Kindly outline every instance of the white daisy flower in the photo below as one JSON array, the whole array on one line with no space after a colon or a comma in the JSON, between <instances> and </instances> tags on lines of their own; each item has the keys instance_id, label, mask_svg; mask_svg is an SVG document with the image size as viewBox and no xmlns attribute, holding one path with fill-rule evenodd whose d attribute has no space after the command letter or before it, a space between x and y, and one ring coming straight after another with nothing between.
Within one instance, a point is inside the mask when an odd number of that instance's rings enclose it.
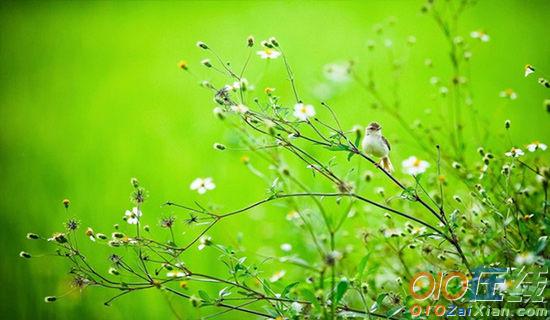
<instances>
[{"instance_id":1,"label":"white daisy flower","mask_svg":"<svg viewBox=\"0 0 550 320\"><path fill-rule=\"evenodd\" d=\"M329 64L324 67L324 74L327 79L334 82L338 83L342 83L347 82L351 79L350 74L350 62L344 62L342 63L335 63Z\"/></svg>"},{"instance_id":2,"label":"white daisy flower","mask_svg":"<svg viewBox=\"0 0 550 320\"><path fill-rule=\"evenodd\" d=\"M534 263L536 259L536 256L531 252L525 252L518 254L515 259L515 263L519 265L529 265Z\"/></svg>"},{"instance_id":3,"label":"white daisy flower","mask_svg":"<svg viewBox=\"0 0 550 320\"><path fill-rule=\"evenodd\" d=\"M243 114L249 111L249 108L246 106L242 104L237 104L239 105L232 105L231 108L232 111Z\"/></svg>"},{"instance_id":4,"label":"white daisy flower","mask_svg":"<svg viewBox=\"0 0 550 320\"><path fill-rule=\"evenodd\" d=\"M263 59L274 59L278 58L281 54L282 53L278 51L270 48L266 48L260 51L257 51L257 54Z\"/></svg>"},{"instance_id":5,"label":"white daisy flower","mask_svg":"<svg viewBox=\"0 0 550 320\"><path fill-rule=\"evenodd\" d=\"M500 92L499 96L503 98L507 98L511 100L513 100L517 99L518 96L517 93L510 88L509 88Z\"/></svg>"},{"instance_id":6,"label":"white daisy flower","mask_svg":"<svg viewBox=\"0 0 550 320\"><path fill-rule=\"evenodd\" d=\"M142 216L142 212L137 207L133 207L131 211L130 210L126 210L125 215L126 221L130 224L136 224L139 222L139 218Z\"/></svg>"},{"instance_id":7,"label":"white daisy flower","mask_svg":"<svg viewBox=\"0 0 550 320\"><path fill-rule=\"evenodd\" d=\"M528 64L525 66L525 70L524 75L526 77L535 72L535 70L533 66Z\"/></svg>"},{"instance_id":8,"label":"white daisy flower","mask_svg":"<svg viewBox=\"0 0 550 320\"><path fill-rule=\"evenodd\" d=\"M285 270L281 270L276 272L269 278L269 281L273 283L278 281L283 277L285 276L286 272Z\"/></svg>"},{"instance_id":9,"label":"white daisy flower","mask_svg":"<svg viewBox=\"0 0 550 320\"><path fill-rule=\"evenodd\" d=\"M192 190L196 190L199 194L203 194L209 190L213 190L217 186L213 183L213 179L209 177L206 178L197 178L191 183L190 188Z\"/></svg>"},{"instance_id":10,"label":"white daisy flower","mask_svg":"<svg viewBox=\"0 0 550 320\"><path fill-rule=\"evenodd\" d=\"M282 251L286 252L290 252L292 249L292 245L288 243L282 243L280 247Z\"/></svg>"},{"instance_id":11,"label":"white daisy flower","mask_svg":"<svg viewBox=\"0 0 550 320\"><path fill-rule=\"evenodd\" d=\"M513 157L516 158L524 155L524 154L523 150L516 148L513 147L510 151L505 153L505 156L509 157Z\"/></svg>"},{"instance_id":12,"label":"white daisy flower","mask_svg":"<svg viewBox=\"0 0 550 320\"><path fill-rule=\"evenodd\" d=\"M295 105L293 115L299 119L303 121L305 121L309 118L315 116L316 112L313 106L308 104L299 103Z\"/></svg>"},{"instance_id":13,"label":"white daisy flower","mask_svg":"<svg viewBox=\"0 0 550 320\"><path fill-rule=\"evenodd\" d=\"M543 151L547 149L547 145L538 141L535 141L525 147L531 152L535 152L538 148L539 149Z\"/></svg>"},{"instance_id":14,"label":"white daisy flower","mask_svg":"<svg viewBox=\"0 0 550 320\"><path fill-rule=\"evenodd\" d=\"M404 173L415 176L424 173L430 165L427 161L421 160L414 156L411 156L402 162L403 170Z\"/></svg>"}]
</instances>

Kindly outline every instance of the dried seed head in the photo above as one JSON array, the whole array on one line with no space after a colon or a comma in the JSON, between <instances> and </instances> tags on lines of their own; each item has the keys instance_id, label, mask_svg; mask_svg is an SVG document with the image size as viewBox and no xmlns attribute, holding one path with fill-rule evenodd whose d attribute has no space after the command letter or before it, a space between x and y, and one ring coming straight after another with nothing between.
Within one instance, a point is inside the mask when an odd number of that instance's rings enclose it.
<instances>
[{"instance_id":1,"label":"dried seed head","mask_svg":"<svg viewBox=\"0 0 550 320\"><path fill-rule=\"evenodd\" d=\"M62 202L65 208L68 208L70 204L70 200L66 199L64 199L63 202Z\"/></svg>"},{"instance_id":2,"label":"dried seed head","mask_svg":"<svg viewBox=\"0 0 550 320\"><path fill-rule=\"evenodd\" d=\"M511 122L510 120L506 120L505 123L505 129L509 129L511 126Z\"/></svg>"}]
</instances>

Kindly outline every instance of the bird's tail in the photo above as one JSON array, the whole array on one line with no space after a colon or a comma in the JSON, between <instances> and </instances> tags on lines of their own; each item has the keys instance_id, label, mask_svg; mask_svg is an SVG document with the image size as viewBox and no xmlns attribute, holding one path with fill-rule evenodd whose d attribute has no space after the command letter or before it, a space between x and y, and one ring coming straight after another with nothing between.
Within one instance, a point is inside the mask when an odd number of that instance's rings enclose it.
<instances>
[{"instance_id":1,"label":"bird's tail","mask_svg":"<svg viewBox=\"0 0 550 320\"><path fill-rule=\"evenodd\" d=\"M380 164L387 172L392 173L394 170L393 166L388 156L381 158Z\"/></svg>"}]
</instances>

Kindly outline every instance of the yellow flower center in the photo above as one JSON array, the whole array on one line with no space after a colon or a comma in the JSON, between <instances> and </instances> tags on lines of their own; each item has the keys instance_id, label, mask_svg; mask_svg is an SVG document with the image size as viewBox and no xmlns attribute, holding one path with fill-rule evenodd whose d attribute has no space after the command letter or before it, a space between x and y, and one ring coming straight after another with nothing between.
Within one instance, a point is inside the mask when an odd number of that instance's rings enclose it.
<instances>
[{"instance_id":1,"label":"yellow flower center","mask_svg":"<svg viewBox=\"0 0 550 320\"><path fill-rule=\"evenodd\" d=\"M415 159L415 161L413 163L413 167L419 167L421 163L421 160L417 159Z\"/></svg>"}]
</instances>

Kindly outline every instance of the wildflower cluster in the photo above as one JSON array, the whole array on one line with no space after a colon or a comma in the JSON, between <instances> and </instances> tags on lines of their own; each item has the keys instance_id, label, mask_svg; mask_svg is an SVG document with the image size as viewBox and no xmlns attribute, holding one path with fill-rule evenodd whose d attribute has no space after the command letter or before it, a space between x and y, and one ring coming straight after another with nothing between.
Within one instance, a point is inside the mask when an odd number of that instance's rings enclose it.
<instances>
[{"instance_id":1,"label":"wildflower cluster","mask_svg":"<svg viewBox=\"0 0 550 320\"><path fill-rule=\"evenodd\" d=\"M469 38L458 34L455 23L470 1L463 1L464 7L448 9L430 0L421 10L433 18L449 41L452 76L434 75L429 82L435 86L435 105L446 106L434 112L453 114L444 123L407 121L400 112L399 81L400 60L391 61L395 74L391 95L379 91L374 72L365 72L354 62L332 62L322 69L327 80L339 86L356 83L371 97L373 107L381 109L396 120L410 136L405 141L418 147L419 155L391 154L402 166L395 172L388 171L361 146L365 124L342 123L337 114L338 107L313 98L303 99L281 43L273 37L258 43L251 36L242 44L249 52L243 68L237 71L206 42L198 42L197 47L210 56L200 62L207 70L222 75L220 80L200 81L201 86L212 93L213 115L237 130L239 142L215 143L215 151L247 153L240 159L249 172L266 182L266 195L241 208L221 212L215 205L165 203L162 210L179 210L165 216L142 209L148 193L136 179L132 179L131 207L124 211L122 225L100 234L89 227L82 231L78 219L69 220L64 231L46 237L33 233L26 234L29 240L47 240L56 248L56 254L71 260L74 288L101 287L120 290L106 304L138 290L160 289L164 293L187 300L191 308L212 309L210 316L229 311L272 319L412 318L408 308L414 301L408 290L408 281L419 271L459 270L471 274L476 266L513 267L547 265L548 190L550 175L544 143L539 141L514 145L510 142L505 148L471 145L466 141L482 141L466 137L465 127L476 125L481 119L464 122L463 108L472 108L472 96L456 94L470 91L462 68L471 58L476 42L489 42L489 35L481 30L471 32ZM271 253L250 254L238 235L226 233L224 238L213 238L210 232L232 216L252 214L255 208L277 202L273 210L292 232L300 235L300 242L273 240ZM291 91L284 92L269 85L262 92L254 91L257 84L244 79L249 63L269 63L284 64ZM112 251L101 267L92 265L80 249L77 240L80 235ZM396 23L394 18L375 27L376 40L367 41L367 50L394 50L400 41L385 36L385 30ZM186 264L198 253L211 250L219 255L217 274L206 274ZM186 185L200 197L216 189L215 178L205 177L187 181ZM512 90L504 90L501 96L513 100L519 96ZM508 120L502 130L510 138L514 128ZM403 43L408 47L414 46L418 39L410 35ZM150 231L156 225L165 237L155 238ZM61 296L46 296L45 302L56 302ZM189 72L190 64L180 61L180 68ZM525 71L525 77L537 71L530 65ZM20 257L30 259L32 254L22 250ZM476 126L475 134L489 134ZM67 211L70 203L67 199L63 204ZM447 100L448 94L459 98Z\"/></svg>"}]
</instances>

